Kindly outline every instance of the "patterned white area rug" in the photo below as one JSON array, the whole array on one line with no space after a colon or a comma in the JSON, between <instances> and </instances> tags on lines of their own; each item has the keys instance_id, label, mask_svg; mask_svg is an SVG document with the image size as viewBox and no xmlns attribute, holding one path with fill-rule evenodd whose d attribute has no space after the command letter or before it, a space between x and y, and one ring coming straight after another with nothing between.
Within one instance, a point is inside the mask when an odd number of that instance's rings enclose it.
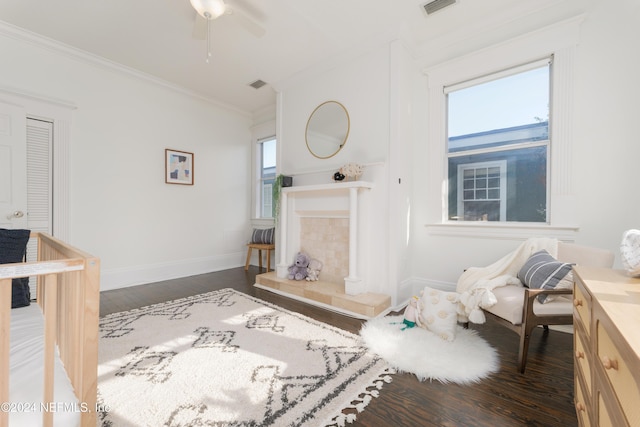
<instances>
[{"instance_id":1,"label":"patterned white area rug","mask_svg":"<svg viewBox=\"0 0 640 427\"><path fill-rule=\"evenodd\" d=\"M100 335L98 381L99 402L108 410L99 415L99 425L106 426L305 426L342 425L353 420L385 383L392 381L388 364L368 351L358 336L230 289L226 289L131 311L113 314L100 319Z\"/></svg>"},{"instance_id":2,"label":"patterned white area rug","mask_svg":"<svg viewBox=\"0 0 640 427\"><path fill-rule=\"evenodd\" d=\"M499 369L499 360L496 350L473 330L457 327L455 340L450 342L425 329L418 327L403 329L403 316L387 316L373 319L364 324L360 334L371 351L381 356L397 371L415 374L419 380L437 380L444 383L455 383L464 384L476 382Z\"/></svg>"}]
</instances>

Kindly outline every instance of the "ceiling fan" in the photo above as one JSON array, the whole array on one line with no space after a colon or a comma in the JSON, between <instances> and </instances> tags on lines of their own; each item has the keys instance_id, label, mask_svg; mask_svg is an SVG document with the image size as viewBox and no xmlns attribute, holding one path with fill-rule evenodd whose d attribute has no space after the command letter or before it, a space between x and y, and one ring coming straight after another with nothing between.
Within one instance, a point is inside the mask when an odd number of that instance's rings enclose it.
<instances>
[{"instance_id":1,"label":"ceiling fan","mask_svg":"<svg viewBox=\"0 0 640 427\"><path fill-rule=\"evenodd\" d=\"M198 39L207 39L207 57L206 62L208 63L211 56L210 47L210 22L223 16L228 16L253 35L257 37L261 37L265 34L265 30L261 25L237 8L233 8L223 0L190 0L191 5L195 9L197 13L195 21L193 36Z\"/></svg>"}]
</instances>

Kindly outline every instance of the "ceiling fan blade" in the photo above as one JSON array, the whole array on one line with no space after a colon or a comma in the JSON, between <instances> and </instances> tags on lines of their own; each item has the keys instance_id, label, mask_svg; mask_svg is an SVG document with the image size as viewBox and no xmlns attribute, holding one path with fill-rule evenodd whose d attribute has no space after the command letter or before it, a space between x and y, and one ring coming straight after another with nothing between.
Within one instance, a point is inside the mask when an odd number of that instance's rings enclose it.
<instances>
[{"instance_id":1,"label":"ceiling fan blade","mask_svg":"<svg viewBox=\"0 0 640 427\"><path fill-rule=\"evenodd\" d=\"M194 23L193 33L192 35L194 39L202 40L206 40L207 28L207 20L200 15L196 13Z\"/></svg>"},{"instance_id":2,"label":"ceiling fan blade","mask_svg":"<svg viewBox=\"0 0 640 427\"><path fill-rule=\"evenodd\" d=\"M232 19L246 30L255 36L259 38L264 36L266 32L265 28L256 21L247 15L236 8L227 7L226 14L230 16Z\"/></svg>"}]
</instances>

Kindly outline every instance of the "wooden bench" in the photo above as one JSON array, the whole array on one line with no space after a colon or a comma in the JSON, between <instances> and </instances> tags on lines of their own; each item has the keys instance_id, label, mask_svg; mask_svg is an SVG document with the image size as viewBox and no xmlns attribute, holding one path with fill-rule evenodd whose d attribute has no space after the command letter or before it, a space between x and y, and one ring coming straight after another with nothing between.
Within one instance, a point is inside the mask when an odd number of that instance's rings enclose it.
<instances>
[{"instance_id":1,"label":"wooden bench","mask_svg":"<svg viewBox=\"0 0 640 427\"><path fill-rule=\"evenodd\" d=\"M271 251L275 250L275 244L267 244L251 243L247 243L248 250L246 259L245 270L248 270L251 258L252 250L257 249L259 253L259 268L262 269L262 251L266 250L267 254L266 271L268 272L270 271L271 255Z\"/></svg>"}]
</instances>

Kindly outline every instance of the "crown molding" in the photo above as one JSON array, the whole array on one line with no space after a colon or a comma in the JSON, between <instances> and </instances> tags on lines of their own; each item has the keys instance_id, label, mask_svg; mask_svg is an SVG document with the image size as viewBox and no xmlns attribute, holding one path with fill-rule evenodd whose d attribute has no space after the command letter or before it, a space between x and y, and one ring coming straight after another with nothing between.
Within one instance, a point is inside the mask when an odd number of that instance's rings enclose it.
<instances>
[{"instance_id":1,"label":"crown molding","mask_svg":"<svg viewBox=\"0 0 640 427\"><path fill-rule=\"evenodd\" d=\"M184 95L199 99L215 106L241 115L247 118L252 118L252 113L203 95L197 92L172 83L158 77L152 75L121 64L91 53L71 46L58 41L21 28L0 20L0 36L6 37L44 49L103 69L124 74Z\"/></svg>"},{"instance_id":2,"label":"crown molding","mask_svg":"<svg viewBox=\"0 0 640 427\"><path fill-rule=\"evenodd\" d=\"M60 107L72 110L78 109L74 102L56 98L44 96L37 93L31 92L23 89L5 86L0 85L0 96L8 96L12 97L17 96L23 99L26 99L37 102L51 105L55 107Z\"/></svg>"}]
</instances>

